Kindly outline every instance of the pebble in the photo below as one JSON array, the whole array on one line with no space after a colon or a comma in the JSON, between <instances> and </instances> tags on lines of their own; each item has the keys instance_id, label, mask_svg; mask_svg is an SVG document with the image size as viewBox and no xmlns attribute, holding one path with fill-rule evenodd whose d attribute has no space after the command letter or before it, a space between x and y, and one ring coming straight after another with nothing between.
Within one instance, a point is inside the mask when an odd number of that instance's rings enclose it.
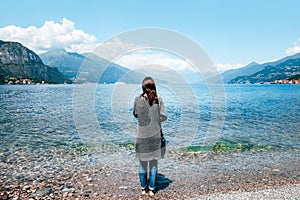
<instances>
[{"instance_id":1,"label":"pebble","mask_svg":"<svg viewBox=\"0 0 300 200\"><path fill-rule=\"evenodd\" d=\"M91 182L92 182L93 179L91 178L87 178L86 181Z\"/></svg>"},{"instance_id":2,"label":"pebble","mask_svg":"<svg viewBox=\"0 0 300 200\"><path fill-rule=\"evenodd\" d=\"M64 192L74 192L76 190L73 188L65 188L61 191Z\"/></svg>"},{"instance_id":3,"label":"pebble","mask_svg":"<svg viewBox=\"0 0 300 200\"><path fill-rule=\"evenodd\" d=\"M63 195L64 198L67 198L68 196L68 192L65 192Z\"/></svg>"},{"instance_id":4,"label":"pebble","mask_svg":"<svg viewBox=\"0 0 300 200\"><path fill-rule=\"evenodd\" d=\"M7 163L0 160L1 173L0 174L0 190L0 199L58 199L62 198L69 199L78 199L82 198L91 199L139 199L140 197L138 174L137 169L138 165L137 162L133 162L133 158L119 155L119 161L110 160L102 161L93 167L85 165L87 157L79 156L71 158L66 154L63 156L51 154L51 159L47 159L48 154L36 154L34 157L26 156L27 160L23 159L13 159L14 154L7 154L7 159L15 162ZM192 197L205 197L200 194L204 194L214 192L216 196L221 191L225 191L236 190L243 191L252 187L256 190L267 185L285 184L291 182L299 181L299 175L297 172L299 164L299 159L295 159L295 155L299 155L299 151L287 153L288 152L245 152L237 154L215 154L217 155L206 154L198 159L195 155L185 155L184 159L180 159L175 156L168 158L159 161L159 173L163 173L164 177L160 177L159 183L161 188L156 195L154 199L188 199ZM275 193L279 197L289 197L285 190L279 190L283 193ZM106 157L101 154L91 155L96 161ZM263 193L270 196L272 190Z\"/></svg>"},{"instance_id":5,"label":"pebble","mask_svg":"<svg viewBox=\"0 0 300 200\"><path fill-rule=\"evenodd\" d=\"M234 200L239 199L243 200L252 199L283 199L296 200L300 199L300 184L296 184L298 185L291 185L275 186L271 188L265 189L258 189L257 191L247 192L236 191L225 193L219 193L208 195L203 195L199 196L196 198L192 198L189 200L202 200L207 199L222 200L226 199L227 200Z\"/></svg>"},{"instance_id":6,"label":"pebble","mask_svg":"<svg viewBox=\"0 0 300 200\"><path fill-rule=\"evenodd\" d=\"M23 190L27 190L30 189L30 186L27 185L23 187Z\"/></svg>"},{"instance_id":7,"label":"pebble","mask_svg":"<svg viewBox=\"0 0 300 200\"><path fill-rule=\"evenodd\" d=\"M277 169L272 169L272 171L279 172L281 170Z\"/></svg>"}]
</instances>

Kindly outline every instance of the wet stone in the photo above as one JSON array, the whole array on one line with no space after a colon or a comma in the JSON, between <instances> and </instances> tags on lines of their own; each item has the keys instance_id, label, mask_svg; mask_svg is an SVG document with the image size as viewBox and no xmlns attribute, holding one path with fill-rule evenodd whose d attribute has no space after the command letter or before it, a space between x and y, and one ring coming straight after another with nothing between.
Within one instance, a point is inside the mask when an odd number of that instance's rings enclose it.
<instances>
[{"instance_id":1,"label":"wet stone","mask_svg":"<svg viewBox=\"0 0 300 200\"><path fill-rule=\"evenodd\" d=\"M92 182L93 179L91 178L87 178L86 181L91 182Z\"/></svg>"},{"instance_id":2,"label":"wet stone","mask_svg":"<svg viewBox=\"0 0 300 200\"><path fill-rule=\"evenodd\" d=\"M50 187L46 187L40 190L36 191L36 193L35 193L30 197L43 197L49 195L53 192L53 189Z\"/></svg>"},{"instance_id":3,"label":"wet stone","mask_svg":"<svg viewBox=\"0 0 300 200\"><path fill-rule=\"evenodd\" d=\"M76 190L73 188L65 188L61 191L64 192L74 192Z\"/></svg>"},{"instance_id":4,"label":"wet stone","mask_svg":"<svg viewBox=\"0 0 300 200\"><path fill-rule=\"evenodd\" d=\"M23 190L29 190L30 188L30 186L26 185L23 187Z\"/></svg>"}]
</instances>

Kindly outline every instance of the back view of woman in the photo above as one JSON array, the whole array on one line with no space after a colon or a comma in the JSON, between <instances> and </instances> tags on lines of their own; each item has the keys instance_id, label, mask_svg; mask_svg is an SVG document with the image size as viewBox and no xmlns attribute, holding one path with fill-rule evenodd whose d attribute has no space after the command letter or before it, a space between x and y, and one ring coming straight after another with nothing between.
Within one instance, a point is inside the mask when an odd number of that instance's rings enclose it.
<instances>
[{"instance_id":1,"label":"back view of woman","mask_svg":"<svg viewBox=\"0 0 300 200\"><path fill-rule=\"evenodd\" d=\"M154 197L155 186L156 188L157 166L157 160L163 157L161 149L161 122L165 121L167 118L165 107L161 98L157 94L156 89L156 85L154 81L151 77L146 77L142 83L142 87L143 93L135 98L134 105L133 114L138 120L137 132L135 142L136 157L139 159L139 175L142 192L143 195L147 195L146 194L149 189L149 195ZM146 176L149 174L149 177Z\"/></svg>"}]
</instances>

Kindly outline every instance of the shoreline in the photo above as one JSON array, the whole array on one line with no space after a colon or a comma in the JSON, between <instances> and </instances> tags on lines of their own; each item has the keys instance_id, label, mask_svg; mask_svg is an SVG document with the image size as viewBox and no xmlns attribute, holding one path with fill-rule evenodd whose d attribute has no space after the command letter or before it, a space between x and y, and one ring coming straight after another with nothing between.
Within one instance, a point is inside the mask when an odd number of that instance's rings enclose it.
<instances>
[{"instance_id":1,"label":"shoreline","mask_svg":"<svg viewBox=\"0 0 300 200\"><path fill-rule=\"evenodd\" d=\"M245 191L238 190L208 194L198 196L200 197L191 198L190 200L212 199L216 200L220 200L224 199L228 200L245 199L286 199L295 200L300 198L300 184L293 184L289 183L287 184L282 185L265 186Z\"/></svg>"},{"instance_id":2,"label":"shoreline","mask_svg":"<svg viewBox=\"0 0 300 200\"><path fill-rule=\"evenodd\" d=\"M1 155L1 163L0 199L12 199L17 197L21 199L128 199L148 199L149 197L140 197L139 183L137 170L138 164L133 152L122 151L111 153L96 153L84 155L60 154L47 155L30 158L25 156L14 159ZM253 192L286 185L292 185L299 188L300 180L299 172L300 158L299 150L279 151L262 151L252 151L221 153L200 152L196 154L167 154L165 159L159 161L158 168L158 190L156 195L153 199L208 199L212 196L226 195L232 192Z\"/></svg>"}]
</instances>

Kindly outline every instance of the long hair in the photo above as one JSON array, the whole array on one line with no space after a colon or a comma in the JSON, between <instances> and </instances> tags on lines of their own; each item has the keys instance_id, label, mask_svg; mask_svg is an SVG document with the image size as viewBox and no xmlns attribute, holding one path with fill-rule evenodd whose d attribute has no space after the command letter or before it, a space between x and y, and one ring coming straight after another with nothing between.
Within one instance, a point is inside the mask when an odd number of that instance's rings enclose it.
<instances>
[{"instance_id":1,"label":"long hair","mask_svg":"<svg viewBox=\"0 0 300 200\"><path fill-rule=\"evenodd\" d=\"M145 77L143 81L142 82L142 87L143 93L140 95L142 96L148 100L150 106L154 105L152 104L154 103L158 104L158 96L157 94L155 81L150 77Z\"/></svg>"}]
</instances>

